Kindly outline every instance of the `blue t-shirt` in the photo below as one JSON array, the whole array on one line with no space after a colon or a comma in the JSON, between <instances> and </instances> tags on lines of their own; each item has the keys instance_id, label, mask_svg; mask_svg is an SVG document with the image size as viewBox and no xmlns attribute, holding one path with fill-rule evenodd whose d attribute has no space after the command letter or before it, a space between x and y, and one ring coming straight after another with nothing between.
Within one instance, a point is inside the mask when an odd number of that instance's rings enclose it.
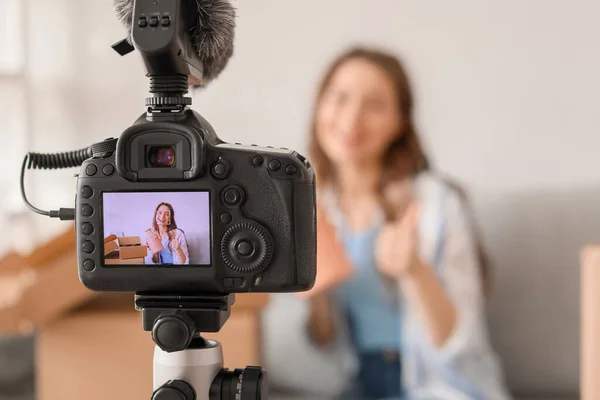
<instances>
[{"instance_id":1,"label":"blue t-shirt","mask_svg":"<svg viewBox=\"0 0 600 400\"><path fill-rule=\"evenodd\" d=\"M160 241L163 245L163 249L159 251L159 263L162 264L173 264L173 256L172 251L169 246L169 244L170 240L168 236Z\"/></svg>"},{"instance_id":2,"label":"blue t-shirt","mask_svg":"<svg viewBox=\"0 0 600 400\"><path fill-rule=\"evenodd\" d=\"M355 274L337 288L337 299L348 315L353 339L358 352L380 351L384 349L401 349L401 316L397 305L392 300L383 283L385 279L377 269L375 252L376 246L376 240L384 221L380 221L376 226L358 233L347 232L341 232L346 253L355 270Z\"/></svg>"}]
</instances>

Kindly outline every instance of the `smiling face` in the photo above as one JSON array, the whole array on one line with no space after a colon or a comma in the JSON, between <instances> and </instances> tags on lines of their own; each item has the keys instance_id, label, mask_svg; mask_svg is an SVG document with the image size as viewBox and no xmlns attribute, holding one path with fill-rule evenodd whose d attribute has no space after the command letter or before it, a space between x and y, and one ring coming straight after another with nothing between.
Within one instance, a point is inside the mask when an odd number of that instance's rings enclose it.
<instances>
[{"instance_id":1,"label":"smiling face","mask_svg":"<svg viewBox=\"0 0 600 400\"><path fill-rule=\"evenodd\" d=\"M392 143L398 138L402 130L402 119L398 97L395 91L394 83L384 70L368 60L356 58L347 60L338 67L324 91L317 108L315 130L316 138L326 156L337 166L352 164L380 162Z\"/></svg>"},{"instance_id":2,"label":"smiling face","mask_svg":"<svg viewBox=\"0 0 600 400\"><path fill-rule=\"evenodd\" d=\"M169 207L168 206L163 204L156 210L155 219L157 225L163 225L167 226L171 224L172 217L172 213Z\"/></svg>"},{"instance_id":3,"label":"smiling face","mask_svg":"<svg viewBox=\"0 0 600 400\"><path fill-rule=\"evenodd\" d=\"M173 208L170 204L166 203L159 204L154 213L154 217L153 226L155 230L158 230L160 226L167 228L168 230L177 228L177 225L175 225L175 218Z\"/></svg>"}]
</instances>

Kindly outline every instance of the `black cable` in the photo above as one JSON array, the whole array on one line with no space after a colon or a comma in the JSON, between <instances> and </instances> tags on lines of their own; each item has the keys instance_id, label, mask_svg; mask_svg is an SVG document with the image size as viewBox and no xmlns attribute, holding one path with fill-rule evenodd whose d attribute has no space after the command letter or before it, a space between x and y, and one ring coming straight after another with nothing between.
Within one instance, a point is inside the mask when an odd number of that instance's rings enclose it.
<instances>
[{"instance_id":1,"label":"black cable","mask_svg":"<svg viewBox=\"0 0 600 400\"><path fill-rule=\"evenodd\" d=\"M49 216L49 211L44 211L39 209L34 206L29 202L25 193L24 181L25 171L25 167L26 167L29 155L26 155L23 161L22 170L21 168L20 184L21 194L24 201L28 208L33 211L37 213L42 215Z\"/></svg>"},{"instance_id":2,"label":"black cable","mask_svg":"<svg viewBox=\"0 0 600 400\"><path fill-rule=\"evenodd\" d=\"M23 161L20 180L20 186L22 198L29 209L39 214L53 218L58 218L62 220L73 220L75 217L75 210L71 208L61 208L57 210L44 211L32 205L28 200L25 191L24 177L26 169L60 169L81 166L83 162L92 156L92 151L91 146L86 148L74 151L68 152L49 154L28 152Z\"/></svg>"}]
</instances>

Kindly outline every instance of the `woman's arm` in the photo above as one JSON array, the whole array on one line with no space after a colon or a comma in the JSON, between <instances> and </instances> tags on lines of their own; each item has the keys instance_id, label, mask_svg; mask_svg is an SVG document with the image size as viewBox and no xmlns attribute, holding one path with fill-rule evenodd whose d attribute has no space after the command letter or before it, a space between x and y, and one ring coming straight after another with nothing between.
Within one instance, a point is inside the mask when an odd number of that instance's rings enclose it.
<instances>
[{"instance_id":1,"label":"woman's arm","mask_svg":"<svg viewBox=\"0 0 600 400\"><path fill-rule=\"evenodd\" d=\"M332 343L336 336L334 309L330 296L331 289L351 276L353 272L351 265L343 249L336 236L335 229L326 216L321 205L317 202L317 272L315 284L310 291L298 293L300 297L307 298L309 303L309 317L307 323L307 331L314 344L320 347L326 346Z\"/></svg>"},{"instance_id":2,"label":"woman's arm","mask_svg":"<svg viewBox=\"0 0 600 400\"><path fill-rule=\"evenodd\" d=\"M178 264L186 264L187 258L181 247L180 246L182 245L179 245L179 246L175 252L176 252L176 256L179 261Z\"/></svg>"},{"instance_id":3,"label":"woman's arm","mask_svg":"<svg viewBox=\"0 0 600 400\"><path fill-rule=\"evenodd\" d=\"M158 264L160 260L159 258L159 254L157 253L153 253L149 245L149 240L150 240L152 236L156 237L156 234L151 230L153 229L147 229L145 232L145 239L144 243L147 247L148 248L146 257L145 258L145 263L148 264Z\"/></svg>"},{"instance_id":4,"label":"woman's arm","mask_svg":"<svg viewBox=\"0 0 600 400\"><path fill-rule=\"evenodd\" d=\"M377 251L378 267L382 273L398 280L404 295L410 306L417 310L426 328L428 334L435 347L442 347L450 336L456 326L456 308L442 284L431 267L419 259L417 252L417 229L419 210L417 205L413 203L399 220L386 224L378 238Z\"/></svg>"},{"instance_id":5,"label":"woman's arm","mask_svg":"<svg viewBox=\"0 0 600 400\"><path fill-rule=\"evenodd\" d=\"M187 241L185 236L182 231L178 230L175 238L173 242L175 244L173 250L178 261L177 264L184 264L189 265L189 253Z\"/></svg>"},{"instance_id":6,"label":"woman's arm","mask_svg":"<svg viewBox=\"0 0 600 400\"><path fill-rule=\"evenodd\" d=\"M329 293L325 292L322 292L312 296L309 300L310 311L308 325L308 332L311 339L319 346L327 346L335 339L336 333L334 319L334 313L331 302L329 298Z\"/></svg>"},{"instance_id":7,"label":"woman's arm","mask_svg":"<svg viewBox=\"0 0 600 400\"><path fill-rule=\"evenodd\" d=\"M401 289L407 299L416 310L420 316L432 342L435 347L440 348L445 344L455 328L457 316L456 308L437 276L431 267L421 261L417 260L414 265L400 281L401 285Z\"/></svg>"}]
</instances>

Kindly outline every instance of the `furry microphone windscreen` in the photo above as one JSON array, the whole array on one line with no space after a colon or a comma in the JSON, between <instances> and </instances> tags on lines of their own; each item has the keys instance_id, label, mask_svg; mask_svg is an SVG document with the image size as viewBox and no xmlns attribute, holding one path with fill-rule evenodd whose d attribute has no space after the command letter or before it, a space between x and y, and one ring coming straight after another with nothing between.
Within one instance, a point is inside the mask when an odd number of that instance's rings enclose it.
<instances>
[{"instance_id":1,"label":"furry microphone windscreen","mask_svg":"<svg viewBox=\"0 0 600 400\"><path fill-rule=\"evenodd\" d=\"M184 9L191 13L195 13L197 17L190 30L191 38L194 47L203 65L202 87L217 77L224 69L233 53L235 30L235 9L229 0L182 0ZM131 43L131 28L132 24L134 0L114 0L114 8L119 19L123 23L129 34L128 39Z\"/></svg>"}]
</instances>

